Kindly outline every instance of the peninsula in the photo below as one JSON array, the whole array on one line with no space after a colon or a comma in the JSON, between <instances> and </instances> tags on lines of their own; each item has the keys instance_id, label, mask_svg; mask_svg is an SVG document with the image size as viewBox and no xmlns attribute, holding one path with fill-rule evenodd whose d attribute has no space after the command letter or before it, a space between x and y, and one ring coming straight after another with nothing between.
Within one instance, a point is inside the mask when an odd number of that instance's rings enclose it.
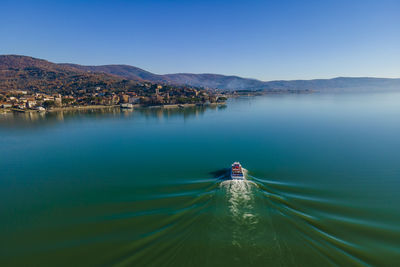
<instances>
[{"instance_id":1,"label":"peninsula","mask_svg":"<svg viewBox=\"0 0 400 267\"><path fill-rule=\"evenodd\" d=\"M64 108L101 107L106 107L118 105L122 107L130 107L134 105L148 106L159 105L174 105L224 103L228 97L224 92L187 85L170 84L160 81L156 83L142 79L128 79L115 75L102 72L94 72L66 65L52 63L44 60L21 56L0 56L0 106L3 110L26 111L36 110L41 111Z\"/></svg>"}]
</instances>

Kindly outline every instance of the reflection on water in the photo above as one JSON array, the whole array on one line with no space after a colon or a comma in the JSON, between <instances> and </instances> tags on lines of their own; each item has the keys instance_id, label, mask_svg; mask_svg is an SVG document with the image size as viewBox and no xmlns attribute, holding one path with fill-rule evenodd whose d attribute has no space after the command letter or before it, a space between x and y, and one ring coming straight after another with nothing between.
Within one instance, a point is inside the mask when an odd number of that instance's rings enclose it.
<instances>
[{"instance_id":1,"label":"reflection on water","mask_svg":"<svg viewBox=\"0 0 400 267\"><path fill-rule=\"evenodd\" d=\"M400 123L400 94L364 96L326 96L318 95L280 96L230 100L228 107L197 107L181 109L150 108L130 110L82 110L48 113L0 114L0 244L0 266L214 266L397 266L400 261L399 241L400 237L400 180ZM249 171L246 182L225 180L229 165L238 159Z\"/></svg>"},{"instance_id":2,"label":"reflection on water","mask_svg":"<svg viewBox=\"0 0 400 267\"><path fill-rule=\"evenodd\" d=\"M133 118L137 117L161 120L176 117L181 117L184 119L194 119L203 115L206 110L222 111L227 107L224 105L206 105L204 106L191 106L182 108L174 107L169 108L155 107L149 107L130 109L120 109L119 107L115 107L96 109L81 109L45 112L17 112L0 114L0 127L4 127L8 128L13 127L31 127L49 125L70 120L75 120L83 117L100 119L115 118Z\"/></svg>"}]
</instances>

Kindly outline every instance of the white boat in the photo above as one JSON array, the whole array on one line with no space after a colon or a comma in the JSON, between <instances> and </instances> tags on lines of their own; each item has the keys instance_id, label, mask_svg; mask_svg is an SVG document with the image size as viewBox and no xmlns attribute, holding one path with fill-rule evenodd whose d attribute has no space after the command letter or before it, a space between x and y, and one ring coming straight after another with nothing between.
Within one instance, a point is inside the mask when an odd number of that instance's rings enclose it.
<instances>
[{"instance_id":1,"label":"white boat","mask_svg":"<svg viewBox=\"0 0 400 267\"><path fill-rule=\"evenodd\" d=\"M230 175L231 173L231 179L238 180L243 180L244 178L244 174L243 169L240 163L238 162L234 162L232 165Z\"/></svg>"}]
</instances>

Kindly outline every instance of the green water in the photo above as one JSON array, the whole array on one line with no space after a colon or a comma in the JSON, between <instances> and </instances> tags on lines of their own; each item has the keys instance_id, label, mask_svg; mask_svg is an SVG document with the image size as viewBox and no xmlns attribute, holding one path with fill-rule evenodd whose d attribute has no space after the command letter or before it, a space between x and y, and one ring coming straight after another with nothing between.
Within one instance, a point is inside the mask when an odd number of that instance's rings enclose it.
<instances>
[{"instance_id":1,"label":"green water","mask_svg":"<svg viewBox=\"0 0 400 267\"><path fill-rule=\"evenodd\" d=\"M157 108L123 112L119 110L36 114L0 114L0 266L9 266L298 266L363 265L397 266L400 261L400 93L377 94L309 95L289 95L231 99L225 107L195 108L165 110ZM247 170L248 182L223 180L227 169L233 161L240 161Z\"/></svg>"}]
</instances>

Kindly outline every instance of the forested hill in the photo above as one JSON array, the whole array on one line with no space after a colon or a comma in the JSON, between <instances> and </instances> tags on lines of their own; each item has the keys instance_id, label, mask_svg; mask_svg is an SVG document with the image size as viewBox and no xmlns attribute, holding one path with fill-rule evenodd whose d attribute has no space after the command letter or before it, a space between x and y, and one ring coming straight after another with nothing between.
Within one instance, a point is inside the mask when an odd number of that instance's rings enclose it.
<instances>
[{"instance_id":1,"label":"forested hill","mask_svg":"<svg viewBox=\"0 0 400 267\"><path fill-rule=\"evenodd\" d=\"M187 85L191 86L235 91L233 90L311 90L325 92L345 92L375 90L400 90L400 79L377 78L363 77L356 78L346 77L341 77L330 79L266 81L268 82L235 76L230 76L214 74L196 74L184 73L160 75L133 66L125 65L86 66L74 64L58 64L49 62L45 60L25 56L5 55L0 57L0 89L16 89L45 88L46 90L61 89L66 90L70 87L87 87L96 84L100 84L110 88L120 86L124 87L129 86L138 82L148 81L152 83L162 83L176 85Z\"/></svg>"},{"instance_id":2,"label":"forested hill","mask_svg":"<svg viewBox=\"0 0 400 267\"><path fill-rule=\"evenodd\" d=\"M54 92L62 93L80 89L92 88L96 86L100 86L107 89L124 88L135 85L139 80L126 80L125 78L105 73L92 73L69 66L48 62L48 61L25 56L3 55L0 58L0 90L6 91L9 90L27 90L53 93Z\"/></svg>"}]
</instances>

